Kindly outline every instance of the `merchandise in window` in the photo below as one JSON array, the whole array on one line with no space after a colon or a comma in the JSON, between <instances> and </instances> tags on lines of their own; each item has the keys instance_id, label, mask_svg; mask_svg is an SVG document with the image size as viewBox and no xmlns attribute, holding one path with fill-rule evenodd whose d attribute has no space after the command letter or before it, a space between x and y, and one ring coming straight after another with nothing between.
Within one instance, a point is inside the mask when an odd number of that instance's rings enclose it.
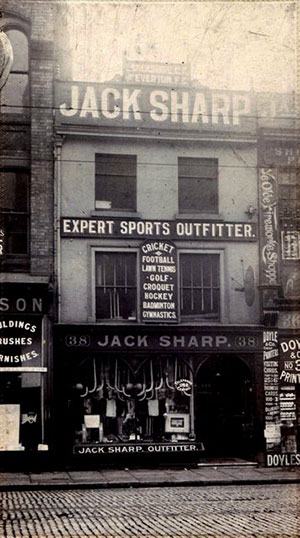
<instances>
[{"instance_id":1,"label":"merchandise in window","mask_svg":"<svg viewBox=\"0 0 300 538\"><path fill-rule=\"evenodd\" d=\"M96 319L136 320L136 255L133 253L118 252L112 253L97 252L96 255Z\"/></svg>"},{"instance_id":2,"label":"merchandise in window","mask_svg":"<svg viewBox=\"0 0 300 538\"><path fill-rule=\"evenodd\" d=\"M219 258L219 254L180 254L180 290L181 316L187 318L202 318L216 320L220 319L220 279Z\"/></svg>"},{"instance_id":3,"label":"merchandise in window","mask_svg":"<svg viewBox=\"0 0 300 538\"><path fill-rule=\"evenodd\" d=\"M101 154L96 154L95 199L95 205L96 209L111 209L136 211L136 155Z\"/></svg>"},{"instance_id":4,"label":"merchandise in window","mask_svg":"<svg viewBox=\"0 0 300 538\"><path fill-rule=\"evenodd\" d=\"M11 450L15 451L32 450L37 450L39 444L43 442L42 435L42 420L41 411L42 385L40 373L22 372L24 373L15 372L6 373L0 372L0 419L3 427L0 433L0 450Z\"/></svg>"},{"instance_id":5,"label":"merchandise in window","mask_svg":"<svg viewBox=\"0 0 300 538\"><path fill-rule=\"evenodd\" d=\"M188 157L180 157L178 160L178 179L179 209L180 212L193 212L218 213L218 163L217 159L192 158Z\"/></svg>"},{"instance_id":6,"label":"merchandise in window","mask_svg":"<svg viewBox=\"0 0 300 538\"><path fill-rule=\"evenodd\" d=\"M120 358L110 359L90 358L85 360L76 370L71 389L72 393L69 410L73 434L73 441L78 444L83 443L108 442L160 442L169 441L173 442L185 440L192 438L194 434L194 420L191 402L192 398L193 384L192 374L187 363L174 357L156 357L144 361L137 372L133 372L128 363Z\"/></svg>"}]
</instances>

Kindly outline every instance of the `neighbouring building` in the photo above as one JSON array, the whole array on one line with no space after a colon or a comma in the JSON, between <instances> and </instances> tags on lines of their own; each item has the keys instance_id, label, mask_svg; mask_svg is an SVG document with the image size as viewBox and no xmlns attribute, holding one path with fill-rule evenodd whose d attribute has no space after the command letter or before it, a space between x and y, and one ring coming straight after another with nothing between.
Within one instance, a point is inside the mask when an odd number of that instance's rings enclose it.
<instances>
[{"instance_id":1,"label":"neighbouring building","mask_svg":"<svg viewBox=\"0 0 300 538\"><path fill-rule=\"evenodd\" d=\"M1 267L0 284L0 462L8 462L8 457L23 458L22 454L37 450L44 455L48 451L50 432L52 337L54 283L53 276L53 177L53 92L54 76L63 51L58 48L60 24L64 24L64 9L50 2L10 1L5 2L0 18L1 42L1 60L8 76L1 80L0 107L0 147L1 151L0 174L0 263Z\"/></svg>"},{"instance_id":2,"label":"neighbouring building","mask_svg":"<svg viewBox=\"0 0 300 538\"><path fill-rule=\"evenodd\" d=\"M264 349L265 429L267 464L271 466L283 466L300 465L300 343L299 338L300 316L300 280L299 276L300 240L299 215L300 217L299 176L300 153L299 146L299 126L295 113L295 96L290 95L284 99L273 98L271 104L274 109L274 120L264 118L265 107L262 108L258 141L258 169L260 204L260 243L262 311L264 323Z\"/></svg>"}]
</instances>

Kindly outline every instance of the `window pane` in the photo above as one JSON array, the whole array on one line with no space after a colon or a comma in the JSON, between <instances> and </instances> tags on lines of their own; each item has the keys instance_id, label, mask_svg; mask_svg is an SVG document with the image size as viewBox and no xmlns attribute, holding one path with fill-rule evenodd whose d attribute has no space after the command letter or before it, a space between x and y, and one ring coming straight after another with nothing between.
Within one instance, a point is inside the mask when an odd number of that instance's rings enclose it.
<instances>
[{"instance_id":1,"label":"window pane","mask_svg":"<svg viewBox=\"0 0 300 538\"><path fill-rule=\"evenodd\" d=\"M217 159L178 158L178 180L179 202L179 211L191 211L214 212L218 212L218 193L217 170Z\"/></svg>"},{"instance_id":2,"label":"window pane","mask_svg":"<svg viewBox=\"0 0 300 538\"><path fill-rule=\"evenodd\" d=\"M97 201L104 201L109 202L109 208L136 210L136 177L108 176L102 176L96 175L96 207L101 207L101 204L97 204Z\"/></svg>"},{"instance_id":3,"label":"window pane","mask_svg":"<svg viewBox=\"0 0 300 538\"><path fill-rule=\"evenodd\" d=\"M2 90L0 95L1 111L3 113L9 113L20 114L29 113L29 101L28 74L17 74L11 73L6 84Z\"/></svg>"},{"instance_id":4,"label":"window pane","mask_svg":"<svg viewBox=\"0 0 300 538\"><path fill-rule=\"evenodd\" d=\"M7 31L6 33L12 45L14 58L12 67L12 71L28 71L28 41L26 35L22 32L16 29L12 29Z\"/></svg>"},{"instance_id":5,"label":"window pane","mask_svg":"<svg viewBox=\"0 0 300 538\"><path fill-rule=\"evenodd\" d=\"M28 174L22 172L10 171L4 171L0 173L0 205L1 209L19 211L28 211Z\"/></svg>"},{"instance_id":6,"label":"window pane","mask_svg":"<svg viewBox=\"0 0 300 538\"><path fill-rule=\"evenodd\" d=\"M5 237L5 250L6 254L27 254L28 250L28 243L27 239L28 235L27 230L28 217L24 215L17 215L5 214L1 217L4 225Z\"/></svg>"},{"instance_id":7,"label":"window pane","mask_svg":"<svg viewBox=\"0 0 300 538\"><path fill-rule=\"evenodd\" d=\"M136 211L136 156L132 155L97 154L96 157L96 167L95 190L96 208L110 208L130 210Z\"/></svg>"},{"instance_id":8,"label":"window pane","mask_svg":"<svg viewBox=\"0 0 300 538\"><path fill-rule=\"evenodd\" d=\"M196 317L194 316L208 317L211 319L219 319L220 296L219 281L219 255L212 255L182 254L180 257L181 279L181 314L184 316Z\"/></svg>"},{"instance_id":9,"label":"window pane","mask_svg":"<svg viewBox=\"0 0 300 538\"><path fill-rule=\"evenodd\" d=\"M136 255L124 253L97 253L96 258L96 313L97 319L127 319L136 317Z\"/></svg>"}]
</instances>

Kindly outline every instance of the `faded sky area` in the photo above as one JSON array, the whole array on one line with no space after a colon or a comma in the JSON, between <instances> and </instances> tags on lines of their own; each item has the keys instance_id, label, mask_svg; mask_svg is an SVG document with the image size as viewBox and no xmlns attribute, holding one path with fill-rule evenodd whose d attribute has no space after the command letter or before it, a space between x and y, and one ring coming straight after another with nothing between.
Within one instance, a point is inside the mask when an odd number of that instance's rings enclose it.
<instances>
[{"instance_id":1,"label":"faded sky area","mask_svg":"<svg viewBox=\"0 0 300 538\"><path fill-rule=\"evenodd\" d=\"M71 5L69 17L73 55L73 80L106 81L111 79L116 75L121 75L124 55L130 60L155 61L170 63L190 62L192 79L197 79L200 84L213 88L279 92L289 92L296 89L296 14L294 2L267 2L263 3L247 2L234 3L228 2L218 3L214 2L138 3L130 2L124 3L78 2Z\"/></svg>"}]
</instances>

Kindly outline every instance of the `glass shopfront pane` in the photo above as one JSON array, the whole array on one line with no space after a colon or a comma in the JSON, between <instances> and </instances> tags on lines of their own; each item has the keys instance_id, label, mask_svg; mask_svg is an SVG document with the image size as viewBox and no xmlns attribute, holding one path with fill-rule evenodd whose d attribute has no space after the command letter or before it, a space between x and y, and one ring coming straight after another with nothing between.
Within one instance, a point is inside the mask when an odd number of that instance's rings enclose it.
<instances>
[{"instance_id":1,"label":"glass shopfront pane","mask_svg":"<svg viewBox=\"0 0 300 538\"><path fill-rule=\"evenodd\" d=\"M0 408L1 424L10 427L2 427L0 433L0 451L19 450L36 450L42 441L42 425L41 408L42 386L40 373L22 372L12 372L6 373L0 372Z\"/></svg>"},{"instance_id":2,"label":"glass shopfront pane","mask_svg":"<svg viewBox=\"0 0 300 538\"><path fill-rule=\"evenodd\" d=\"M188 364L174 357L159 357L152 359L147 359L142 363L137 372L133 371L124 359L112 358L88 358L77 368L72 381L71 394L69 410L74 443L78 444L137 442L172 442L190 439L193 431L193 418L191 414L191 407L193 380ZM188 380L184 392L178 382L183 380Z\"/></svg>"}]
</instances>

